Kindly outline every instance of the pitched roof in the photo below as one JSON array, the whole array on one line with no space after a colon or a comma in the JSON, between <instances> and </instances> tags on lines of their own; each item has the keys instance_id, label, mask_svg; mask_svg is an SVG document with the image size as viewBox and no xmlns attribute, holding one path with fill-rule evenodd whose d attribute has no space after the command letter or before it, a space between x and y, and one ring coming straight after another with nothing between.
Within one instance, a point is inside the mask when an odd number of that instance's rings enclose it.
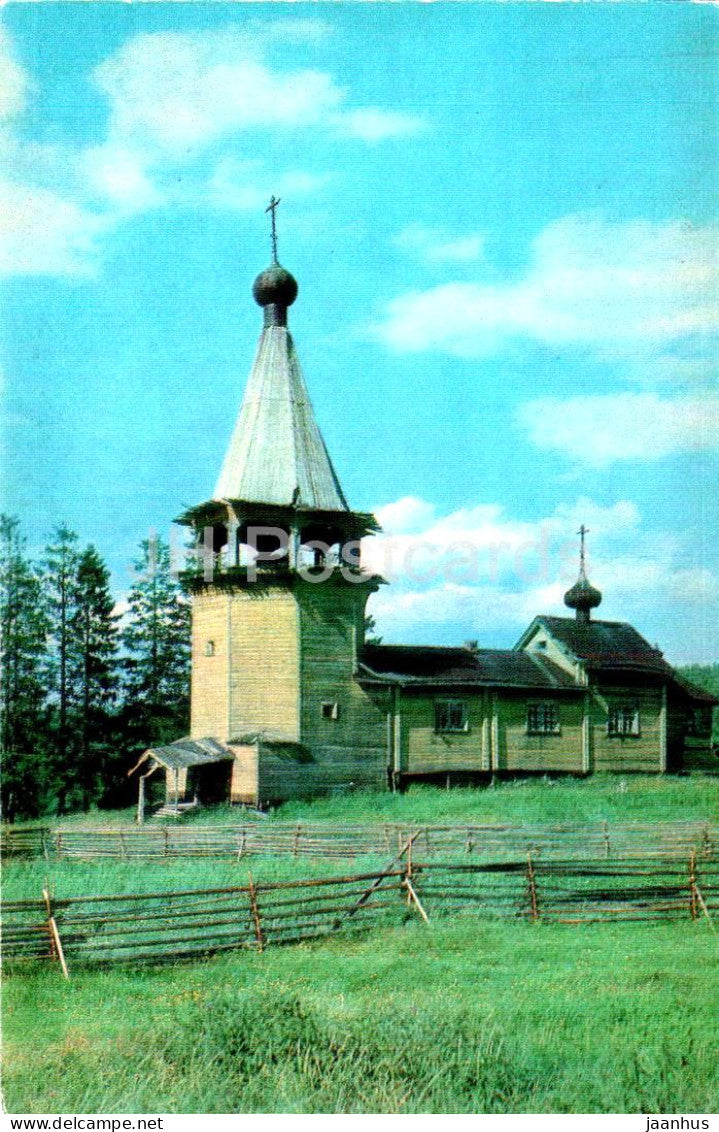
<instances>
[{"instance_id":1,"label":"pitched roof","mask_svg":"<svg viewBox=\"0 0 719 1132\"><path fill-rule=\"evenodd\" d=\"M205 765L234 759L234 752L224 744L212 738L196 739L184 738L167 745L146 750L138 762L127 774L130 774L150 758L157 764L167 769L178 770L198 765Z\"/></svg>"},{"instance_id":2,"label":"pitched roof","mask_svg":"<svg viewBox=\"0 0 719 1132\"><path fill-rule=\"evenodd\" d=\"M572 618L541 615L535 619L535 623L541 623L553 638L575 657L593 669L629 669L646 672L669 674L672 670L660 651L652 646L629 623L594 620L583 624Z\"/></svg>"},{"instance_id":3,"label":"pitched roof","mask_svg":"<svg viewBox=\"0 0 719 1132\"><path fill-rule=\"evenodd\" d=\"M708 704L719 704L719 698L677 673L664 658L660 650L650 645L630 624L622 622L596 621L582 624L571 618L539 615L523 636L522 641L526 639L534 625L541 624L556 641L591 670L606 673L614 671L626 673L632 672L664 678L680 693L692 700Z\"/></svg>"},{"instance_id":4,"label":"pitched roof","mask_svg":"<svg viewBox=\"0 0 719 1132\"><path fill-rule=\"evenodd\" d=\"M216 487L213 498L272 504L321 511L348 511L348 506L318 427L290 333L285 326L271 325L263 329L237 421Z\"/></svg>"},{"instance_id":5,"label":"pitched roof","mask_svg":"<svg viewBox=\"0 0 719 1132\"><path fill-rule=\"evenodd\" d=\"M576 687L573 677L546 658L513 650L454 648L380 645L366 645L362 654L360 666L360 677L404 684L494 686L546 689L570 689Z\"/></svg>"}]
</instances>

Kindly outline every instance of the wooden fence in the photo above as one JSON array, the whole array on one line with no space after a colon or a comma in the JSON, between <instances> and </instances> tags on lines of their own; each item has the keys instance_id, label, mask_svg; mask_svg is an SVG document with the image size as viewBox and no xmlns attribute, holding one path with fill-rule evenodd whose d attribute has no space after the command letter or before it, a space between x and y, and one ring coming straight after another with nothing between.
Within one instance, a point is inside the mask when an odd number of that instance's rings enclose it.
<instances>
[{"instance_id":1,"label":"wooden fence","mask_svg":"<svg viewBox=\"0 0 719 1132\"><path fill-rule=\"evenodd\" d=\"M36 851L69 858L159 859L173 857L240 857L263 854L335 859L351 859L369 855L385 857L416 834L423 857L470 855L481 860L524 860L528 852L539 858L564 858L614 859L673 856L685 860L693 850L704 859L711 859L719 850L719 825L708 822L625 823L583 822L516 826L505 824L461 825L417 825L389 823L378 825L333 825L323 822L301 823L265 821L233 825L207 825L95 828L72 826L54 829L46 834ZM5 834L11 841L14 831Z\"/></svg>"},{"instance_id":2,"label":"wooden fence","mask_svg":"<svg viewBox=\"0 0 719 1132\"><path fill-rule=\"evenodd\" d=\"M8 959L58 959L66 976L74 964L119 962L156 963L195 958L218 952L300 942L332 934L399 922L408 910L428 921L435 916L461 915L575 923L602 920L707 920L714 928L713 917L719 910L719 862L699 859L694 851L687 859L593 861L527 859L487 863L413 860L411 840L385 870L344 876L266 884L252 882L240 887L58 899L45 890L42 900L3 903L4 953Z\"/></svg>"},{"instance_id":3,"label":"wooden fence","mask_svg":"<svg viewBox=\"0 0 719 1132\"><path fill-rule=\"evenodd\" d=\"M8 827L0 831L0 852L4 857L23 856L47 856L52 839L51 831L48 826L16 829L12 827Z\"/></svg>"}]
</instances>

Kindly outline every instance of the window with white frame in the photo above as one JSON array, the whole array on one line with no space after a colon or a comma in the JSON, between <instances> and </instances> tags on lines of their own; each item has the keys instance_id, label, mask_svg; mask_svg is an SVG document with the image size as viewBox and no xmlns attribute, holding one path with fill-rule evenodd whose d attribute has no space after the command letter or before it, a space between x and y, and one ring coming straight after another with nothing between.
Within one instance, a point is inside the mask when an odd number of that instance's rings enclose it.
<instances>
[{"instance_id":1,"label":"window with white frame","mask_svg":"<svg viewBox=\"0 0 719 1132\"><path fill-rule=\"evenodd\" d=\"M615 703L609 707L607 726L607 735L615 737L638 737L640 733L640 713L637 704Z\"/></svg>"},{"instance_id":2,"label":"window with white frame","mask_svg":"<svg viewBox=\"0 0 719 1132\"><path fill-rule=\"evenodd\" d=\"M560 722L558 705L553 702L536 702L527 705L527 733L535 735L556 734L560 733Z\"/></svg>"},{"instance_id":3,"label":"window with white frame","mask_svg":"<svg viewBox=\"0 0 719 1132\"><path fill-rule=\"evenodd\" d=\"M440 733L460 733L469 731L468 706L465 701L457 700L436 700L435 705L435 732Z\"/></svg>"},{"instance_id":4,"label":"window with white frame","mask_svg":"<svg viewBox=\"0 0 719 1132\"><path fill-rule=\"evenodd\" d=\"M334 701L332 702L323 702L321 705L321 714L323 719L332 720L338 719L339 715L339 704Z\"/></svg>"}]
</instances>

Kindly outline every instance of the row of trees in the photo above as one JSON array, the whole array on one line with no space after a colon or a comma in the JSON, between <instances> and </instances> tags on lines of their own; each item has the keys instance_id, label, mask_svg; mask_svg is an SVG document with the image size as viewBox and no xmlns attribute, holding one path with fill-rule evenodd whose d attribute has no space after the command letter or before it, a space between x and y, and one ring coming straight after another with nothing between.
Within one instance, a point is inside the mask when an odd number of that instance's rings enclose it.
<instances>
[{"instance_id":1,"label":"row of trees","mask_svg":"<svg viewBox=\"0 0 719 1132\"><path fill-rule=\"evenodd\" d=\"M117 805L128 801L126 772L132 759L149 745L167 742L187 733L189 710L189 606L170 568L170 549L160 538L143 541L125 611L118 612L111 592L109 570L94 546L81 547L77 535L64 525L57 528L40 561L31 560L17 519L0 515L0 745L3 760L2 801L5 818L64 812L93 805Z\"/></svg>"}]
</instances>

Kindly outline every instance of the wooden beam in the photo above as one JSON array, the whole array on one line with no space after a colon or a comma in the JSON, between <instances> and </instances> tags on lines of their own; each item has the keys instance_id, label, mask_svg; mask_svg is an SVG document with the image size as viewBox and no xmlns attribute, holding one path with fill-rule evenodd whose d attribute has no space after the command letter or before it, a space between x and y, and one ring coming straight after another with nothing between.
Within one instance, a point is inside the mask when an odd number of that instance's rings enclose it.
<instances>
[{"instance_id":1,"label":"wooden beam","mask_svg":"<svg viewBox=\"0 0 719 1132\"><path fill-rule=\"evenodd\" d=\"M66 980L70 980L69 972L66 962L59 932L53 912L49 890L44 887L43 895L48 915L48 928L55 953L60 962L63 975Z\"/></svg>"}]
</instances>

